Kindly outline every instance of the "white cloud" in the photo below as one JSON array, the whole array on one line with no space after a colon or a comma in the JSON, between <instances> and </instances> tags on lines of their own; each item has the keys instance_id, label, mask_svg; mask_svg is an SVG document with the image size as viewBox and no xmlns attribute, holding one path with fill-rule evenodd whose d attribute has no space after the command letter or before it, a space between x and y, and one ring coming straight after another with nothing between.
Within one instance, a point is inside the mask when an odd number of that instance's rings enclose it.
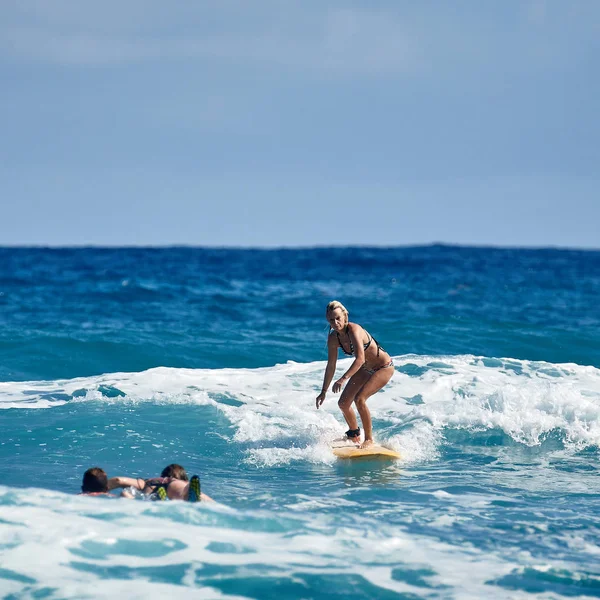
<instances>
[{"instance_id":1,"label":"white cloud","mask_svg":"<svg viewBox=\"0 0 600 600\"><path fill-rule=\"evenodd\" d=\"M0 28L0 48L4 56L67 65L105 65L157 60L216 59L238 63L279 66L321 71L361 72L401 72L411 70L417 59L418 51L408 31L394 15L364 10L334 9L319 9L308 11L297 2L270 4L272 13L251 14L245 11L234 13L230 4L213 5L213 9L166 13L162 5L148 4L145 8L137 4L125 3L125 10L110 2L101 13L95 8L68 10L74 4L34 2L28 5L28 12L13 6ZM142 16L140 20L135 18L131 7L137 5Z\"/></svg>"},{"instance_id":2,"label":"white cloud","mask_svg":"<svg viewBox=\"0 0 600 600\"><path fill-rule=\"evenodd\" d=\"M324 74L359 74L392 75L428 71L442 74L502 65L519 70L554 67L558 61L565 64L589 50L589 40L597 37L600 3L575 4L552 3L548 0L530 0L527 4L498 6L433 4L417 5L385 1L375 4L332 0L326 3L310 3L298 0L263 0L259 3L216 0L171 5L155 0L105 1L101 3L84 0L29 0L25 3L15 0L4 0L0 12L0 51L5 61L25 60L64 65L109 65L176 60L215 61L249 67L290 68Z\"/></svg>"}]
</instances>

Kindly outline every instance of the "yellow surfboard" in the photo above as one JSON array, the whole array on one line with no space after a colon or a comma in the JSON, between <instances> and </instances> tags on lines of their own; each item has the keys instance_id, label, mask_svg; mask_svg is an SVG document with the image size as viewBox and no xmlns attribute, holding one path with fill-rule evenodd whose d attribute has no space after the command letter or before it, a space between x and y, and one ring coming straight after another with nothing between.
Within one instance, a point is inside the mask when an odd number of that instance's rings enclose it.
<instances>
[{"instance_id":1,"label":"yellow surfboard","mask_svg":"<svg viewBox=\"0 0 600 600\"><path fill-rule=\"evenodd\" d=\"M373 445L363 449L354 445L336 445L331 447L334 455L343 459L370 458L393 459L397 459L401 458L401 455L393 450L379 445Z\"/></svg>"}]
</instances>

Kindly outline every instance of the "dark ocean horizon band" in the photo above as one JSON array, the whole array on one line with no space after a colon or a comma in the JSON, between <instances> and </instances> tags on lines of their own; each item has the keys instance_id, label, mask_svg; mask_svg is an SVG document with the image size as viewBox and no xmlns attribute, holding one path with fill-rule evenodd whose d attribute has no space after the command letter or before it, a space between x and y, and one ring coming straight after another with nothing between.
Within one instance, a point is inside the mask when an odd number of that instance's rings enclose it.
<instances>
[{"instance_id":1,"label":"dark ocean horizon band","mask_svg":"<svg viewBox=\"0 0 600 600\"><path fill-rule=\"evenodd\" d=\"M0 248L0 381L57 379L120 371L139 371L159 366L191 368L257 368L292 360L308 362L324 359L324 308L331 299L339 299L349 308L351 318L368 327L392 354L455 355L468 354L600 366L600 310L597 302L600 292L600 253L591 251L480 249L434 245L408 248L327 248L304 250L250 250L193 248L35 249Z\"/></svg>"}]
</instances>

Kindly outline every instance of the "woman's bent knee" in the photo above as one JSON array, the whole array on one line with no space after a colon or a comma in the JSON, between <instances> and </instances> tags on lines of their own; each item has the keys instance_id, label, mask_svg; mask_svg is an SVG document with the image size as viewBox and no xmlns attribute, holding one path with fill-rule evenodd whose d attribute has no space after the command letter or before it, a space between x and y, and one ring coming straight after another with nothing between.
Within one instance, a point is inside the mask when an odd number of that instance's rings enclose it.
<instances>
[{"instance_id":1,"label":"woman's bent knee","mask_svg":"<svg viewBox=\"0 0 600 600\"><path fill-rule=\"evenodd\" d=\"M338 401L338 407L341 409L345 409L349 408L352 402L352 400L344 399L340 398Z\"/></svg>"},{"instance_id":2,"label":"woman's bent knee","mask_svg":"<svg viewBox=\"0 0 600 600\"><path fill-rule=\"evenodd\" d=\"M366 406L367 398L368 397L357 396L354 401L356 405L359 409L365 406Z\"/></svg>"}]
</instances>

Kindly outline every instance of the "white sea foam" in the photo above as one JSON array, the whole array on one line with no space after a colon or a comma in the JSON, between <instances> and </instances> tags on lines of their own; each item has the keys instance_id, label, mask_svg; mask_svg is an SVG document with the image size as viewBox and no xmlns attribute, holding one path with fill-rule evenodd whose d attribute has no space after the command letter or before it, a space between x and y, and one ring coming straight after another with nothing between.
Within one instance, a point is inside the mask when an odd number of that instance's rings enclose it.
<instances>
[{"instance_id":1,"label":"white sea foam","mask_svg":"<svg viewBox=\"0 0 600 600\"><path fill-rule=\"evenodd\" d=\"M211 567L238 581L239 595L226 595L230 598L243 598L244 580L270 577L299 581L308 575L344 578L359 575L378 588L401 594L423 595L424 587L411 583L411 573L420 571L430 586L443 586L458 593L461 598L506 598L501 588L490 587L487 582L511 572L522 564L533 564L533 559L512 558L471 547L459 547L411 533L401 526L356 516L351 526L338 526L336 514L313 519L309 513L284 515L258 512L242 513L214 505L196 506L180 503L148 505L140 502L80 497L32 489L15 491L0 485L2 569L12 576L2 579L2 592L34 597L43 588L55 588L61 598L107 598L125 594L129 597L140 598L162 592L170 596L185 590L195 597L221 598L224 594L210 585ZM168 567L174 568L173 583L150 583L153 575L160 575ZM444 528L459 520L440 519L436 526ZM395 569L407 574L398 576ZM555 567L565 563L553 561Z\"/></svg>"},{"instance_id":2,"label":"white sea foam","mask_svg":"<svg viewBox=\"0 0 600 600\"><path fill-rule=\"evenodd\" d=\"M600 369L578 365L460 356L439 357L408 355L395 358L397 371L388 386L369 401L378 441L401 452L406 463L435 459L444 436L450 431L482 432L499 431L523 446L538 446L550 435L557 432L565 448L578 449L600 445ZM320 390L324 368L323 362L305 364L290 362L268 368L203 370L158 368L139 373L120 373L84 378L43 382L0 382L0 408L47 408L75 402L139 403L144 402L210 405L227 417L234 429L233 441L240 444L255 443L247 452L249 461L267 466L297 461L326 462L332 459L325 442L343 433L345 427L337 405L337 395L330 393L320 411L315 409L315 398ZM350 359L340 360L340 369L349 367Z\"/></svg>"}]
</instances>

